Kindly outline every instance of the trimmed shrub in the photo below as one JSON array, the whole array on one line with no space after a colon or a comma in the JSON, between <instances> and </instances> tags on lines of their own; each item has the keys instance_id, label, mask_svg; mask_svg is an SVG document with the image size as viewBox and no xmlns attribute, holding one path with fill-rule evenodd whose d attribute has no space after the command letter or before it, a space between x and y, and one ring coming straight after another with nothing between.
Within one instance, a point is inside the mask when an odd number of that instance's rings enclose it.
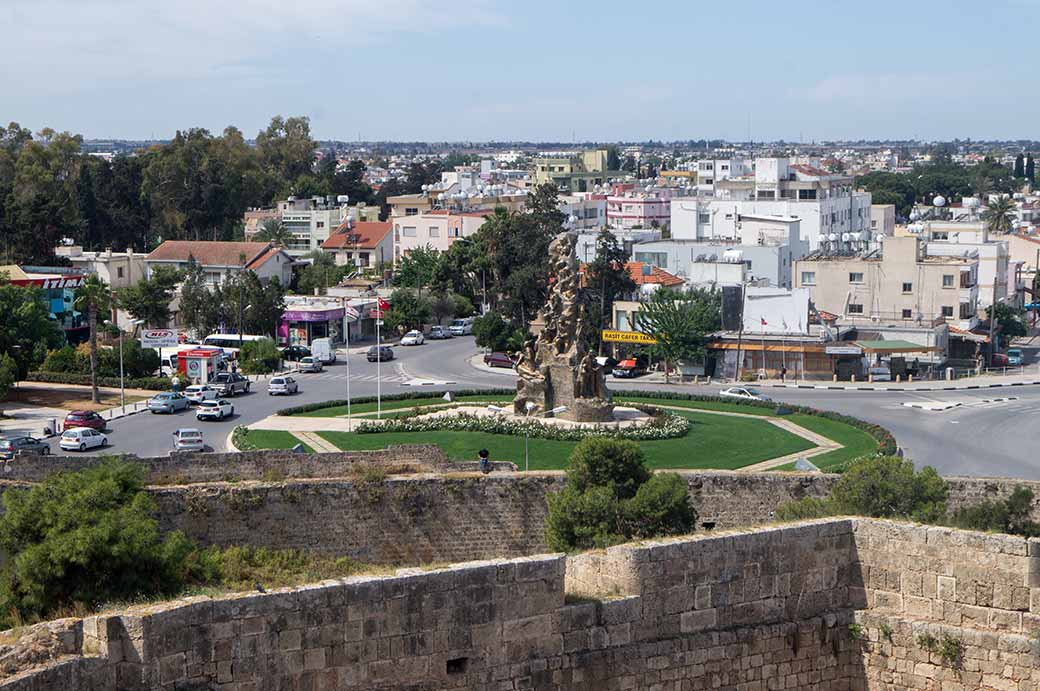
<instances>
[{"instance_id":1,"label":"trimmed shrub","mask_svg":"<svg viewBox=\"0 0 1040 691\"><path fill-rule=\"evenodd\" d=\"M579 492L584 492L594 486L601 486L610 489L614 496L625 499L633 497L641 486L650 479L651 475L645 464L642 452L638 445L630 441L617 441L599 438L590 438L578 444L571 453L567 472L567 483Z\"/></svg>"},{"instance_id":2,"label":"trimmed shrub","mask_svg":"<svg viewBox=\"0 0 1040 691\"><path fill-rule=\"evenodd\" d=\"M281 360L281 356L273 340L267 338L244 343L239 355L239 365L243 374L267 374L276 370Z\"/></svg>"},{"instance_id":3,"label":"trimmed shrub","mask_svg":"<svg viewBox=\"0 0 1040 691\"><path fill-rule=\"evenodd\" d=\"M30 371L26 377L25 381L32 381L79 385L90 385L90 374L63 373L36 371ZM163 377L154 377L136 378L124 377L124 387L130 388L161 391L170 389L171 383L169 378ZM115 388L120 387L120 381L118 377L98 377L97 384L104 387Z\"/></svg>"}]
</instances>

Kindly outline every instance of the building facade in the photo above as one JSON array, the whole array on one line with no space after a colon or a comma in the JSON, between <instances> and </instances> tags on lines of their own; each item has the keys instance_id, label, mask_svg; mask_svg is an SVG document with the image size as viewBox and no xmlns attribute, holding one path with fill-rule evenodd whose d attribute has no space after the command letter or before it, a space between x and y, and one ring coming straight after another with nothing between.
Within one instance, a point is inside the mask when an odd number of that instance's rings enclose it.
<instances>
[{"instance_id":1,"label":"building facade","mask_svg":"<svg viewBox=\"0 0 1040 691\"><path fill-rule=\"evenodd\" d=\"M254 272L262 282L276 278L284 285L288 286L292 279L294 260L286 250L271 243L255 242L185 241L166 240L145 258L146 273L149 278L156 267L165 266L180 270L186 269L190 260L194 260L201 268L209 285L216 285L222 283L235 274L247 270Z\"/></svg>"},{"instance_id":2,"label":"building facade","mask_svg":"<svg viewBox=\"0 0 1040 691\"><path fill-rule=\"evenodd\" d=\"M297 257L312 251L319 250L322 244L341 223L346 220L350 211L346 196L337 198L316 196L318 197L299 199L292 197L278 205L282 223L292 236L286 250L291 256Z\"/></svg>"},{"instance_id":3,"label":"building facade","mask_svg":"<svg viewBox=\"0 0 1040 691\"><path fill-rule=\"evenodd\" d=\"M391 222L352 221L343 223L322 245L323 251L332 254L337 265L353 265L359 269L380 268L393 259L393 235Z\"/></svg>"},{"instance_id":4,"label":"building facade","mask_svg":"<svg viewBox=\"0 0 1040 691\"><path fill-rule=\"evenodd\" d=\"M130 248L123 252L114 252L110 249L100 252L85 252L81 246L60 246L55 248L55 255L67 258L73 267L86 274L95 274L113 289L125 288L134 285L146 276L145 260L148 254L135 252Z\"/></svg>"}]
</instances>

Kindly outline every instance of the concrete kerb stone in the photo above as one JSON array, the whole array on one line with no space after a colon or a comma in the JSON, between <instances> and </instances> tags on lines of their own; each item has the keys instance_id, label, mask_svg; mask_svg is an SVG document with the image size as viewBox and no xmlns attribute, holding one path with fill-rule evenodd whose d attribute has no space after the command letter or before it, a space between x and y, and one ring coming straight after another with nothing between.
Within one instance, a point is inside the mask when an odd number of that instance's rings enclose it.
<instances>
[{"instance_id":1,"label":"concrete kerb stone","mask_svg":"<svg viewBox=\"0 0 1040 691\"><path fill-rule=\"evenodd\" d=\"M875 385L867 385L811 384L769 383L754 383L757 388L781 388L850 391L891 391L924 392L972 390L1040 385L1040 380L1023 380L1025 381L1000 382L985 384L951 385L940 386L936 385L918 386L911 382L903 384Z\"/></svg>"}]
</instances>

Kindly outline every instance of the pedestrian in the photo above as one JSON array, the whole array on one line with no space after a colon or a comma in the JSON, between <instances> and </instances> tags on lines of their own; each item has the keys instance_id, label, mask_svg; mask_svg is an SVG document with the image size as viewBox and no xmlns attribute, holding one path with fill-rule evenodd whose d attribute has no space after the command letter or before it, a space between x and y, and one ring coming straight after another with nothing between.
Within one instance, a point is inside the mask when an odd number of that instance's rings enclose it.
<instances>
[{"instance_id":1,"label":"pedestrian","mask_svg":"<svg viewBox=\"0 0 1040 691\"><path fill-rule=\"evenodd\" d=\"M478 453L479 460L480 466L480 471L485 474L489 473L491 468L490 467L489 453L487 449L481 449Z\"/></svg>"},{"instance_id":2,"label":"pedestrian","mask_svg":"<svg viewBox=\"0 0 1040 691\"><path fill-rule=\"evenodd\" d=\"M787 370L786 366L782 366L780 369L780 378L782 382L786 382L786 376Z\"/></svg>"},{"instance_id":3,"label":"pedestrian","mask_svg":"<svg viewBox=\"0 0 1040 691\"><path fill-rule=\"evenodd\" d=\"M173 392L178 392L179 390L180 383L178 375L176 373L171 376L171 387Z\"/></svg>"}]
</instances>

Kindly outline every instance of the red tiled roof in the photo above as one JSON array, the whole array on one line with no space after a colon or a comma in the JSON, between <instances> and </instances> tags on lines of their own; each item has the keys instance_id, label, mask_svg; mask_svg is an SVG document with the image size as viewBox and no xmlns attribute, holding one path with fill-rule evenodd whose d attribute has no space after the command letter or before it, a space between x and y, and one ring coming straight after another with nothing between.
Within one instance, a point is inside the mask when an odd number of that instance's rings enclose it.
<instances>
[{"instance_id":1,"label":"red tiled roof","mask_svg":"<svg viewBox=\"0 0 1040 691\"><path fill-rule=\"evenodd\" d=\"M187 261L190 255L202 266L250 266L271 248L270 243L258 242L187 241L175 240L166 240L146 257L146 261Z\"/></svg>"},{"instance_id":2,"label":"red tiled roof","mask_svg":"<svg viewBox=\"0 0 1040 691\"><path fill-rule=\"evenodd\" d=\"M389 221L385 222L362 221L353 223L352 228L348 229L346 223L340 225L336 230L321 246L325 249L332 249L353 248L355 244L351 236L355 235L359 236L356 246L360 249L375 249L390 231L392 226Z\"/></svg>"},{"instance_id":3,"label":"red tiled roof","mask_svg":"<svg viewBox=\"0 0 1040 691\"><path fill-rule=\"evenodd\" d=\"M266 250L252 260L247 264L247 268L255 269L263 265L276 256L280 254L284 253L289 261L293 259L281 248L272 245Z\"/></svg>"},{"instance_id":4,"label":"red tiled roof","mask_svg":"<svg viewBox=\"0 0 1040 691\"><path fill-rule=\"evenodd\" d=\"M633 281L638 285L654 284L669 287L682 285L684 280L656 266L652 266L649 274L643 274L644 262L627 262L625 267Z\"/></svg>"},{"instance_id":5,"label":"red tiled roof","mask_svg":"<svg viewBox=\"0 0 1040 691\"><path fill-rule=\"evenodd\" d=\"M835 321L839 319L839 315L834 314L823 310L819 310L818 313L821 320L826 321Z\"/></svg>"},{"instance_id":6,"label":"red tiled roof","mask_svg":"<svg viewBox=\"0 0 1040 691\"><path fill-rule=\"evenodd\" d=\"M819 168L805 164L795 164L790 166L791 169L806 175L817 177L821 177L828 176L830 173Z\"/></svg>"}]
</instances>

